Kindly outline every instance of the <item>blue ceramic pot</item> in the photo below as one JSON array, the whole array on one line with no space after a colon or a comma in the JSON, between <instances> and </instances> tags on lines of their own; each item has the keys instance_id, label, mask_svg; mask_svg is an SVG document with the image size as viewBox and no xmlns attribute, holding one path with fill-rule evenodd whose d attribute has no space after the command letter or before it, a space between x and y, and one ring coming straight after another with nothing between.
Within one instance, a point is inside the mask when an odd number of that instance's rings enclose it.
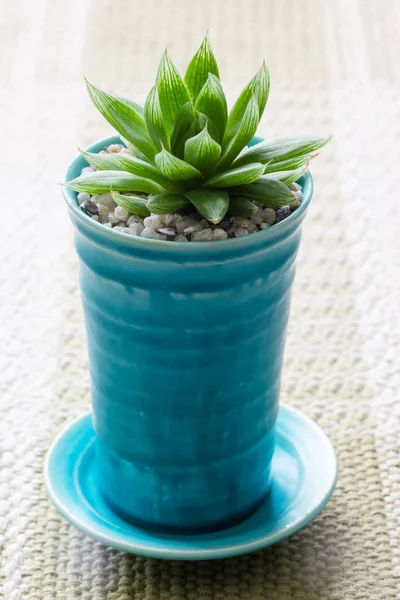
<instances>
[{"instance_id":1,"label":"blue ceramic pot","mask_svg":"<svg viewBox=\"0 0 400 600\"><path fill-rule=\"evenodd\" d=\"M257 508L267 493L270 481L270 468L274 447L274 427L278 409L280 378L296 256L300 240L302 222L312 195L312 178L307 172L302 179L304 198L300 208L287 219L270 229L239 238L216 242L182 244L134 237L108 229L87 217L78 207L75 193L66 189L64 193L76 232L75 241L80 260L80 280L86 326L92 387L93 419L97 440L98 483L107 502L124 518L147 527L169 531L191 532L218 529L240 521ZM86 162L80 156L72 162L65 180L77 177ZM113 137L94 144L88 150L96 152L119 140Z\"/></svg>"}]
</instances>

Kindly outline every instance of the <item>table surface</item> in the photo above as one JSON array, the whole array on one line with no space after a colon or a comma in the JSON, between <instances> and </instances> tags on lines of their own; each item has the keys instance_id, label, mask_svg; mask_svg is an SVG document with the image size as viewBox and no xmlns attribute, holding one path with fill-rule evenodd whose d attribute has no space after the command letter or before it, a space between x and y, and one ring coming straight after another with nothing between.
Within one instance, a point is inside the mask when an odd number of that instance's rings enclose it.
<instances>
[{"instance_id":1,"label":"table surface","mask_svg":"<svg viewBox=\"0 0 400 600\"><path fill-rule=\"evenodd\" d=\"M400 294L400 189L398 182L400 148L399 57L400 3L395 0L302 0L190 0L68 0L16 0L0 3L0 116L3 205L0 221L1 268L0 387L0 526L1 559L0 596L8 600L98 599L115 600L287 599L302 600L391 600L399 597L400 550L399 393L400 318L398 309ZM180 69L197 46L208 26L230 102L266 57L272 75L271 98L260 128L260 135L333 134L333 141L312 166L317 190L305 225L294 295L283 380L282 399L316 420L328 433L339 455L340 477L334 497L322 514L302 532L264 551L234 559L203 563L177 563L140 558L108 549L69 526L50 505L43 487L42 466L47 447L60 429L90 407L90 397L85 346L71 229L57 184L75 150L111 132L87 99L82 73L97 84L142 101L151 86L162 50L167 46Z\"/></svg>"}]
</instances>

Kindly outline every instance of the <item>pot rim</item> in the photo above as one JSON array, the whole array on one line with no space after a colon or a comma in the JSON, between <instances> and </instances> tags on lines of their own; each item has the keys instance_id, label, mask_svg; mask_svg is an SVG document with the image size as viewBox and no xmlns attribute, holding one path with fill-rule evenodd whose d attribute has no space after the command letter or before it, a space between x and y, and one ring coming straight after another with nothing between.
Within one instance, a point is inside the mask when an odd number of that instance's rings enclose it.
<instances>
[{"instance_id":1,"label":"pot rim","mask_svg":"<svg viewBox=\"0 0 400 600\"><path fill-rule=\"evenodd\" d=\"M301 223L313 195L313 180L308 168L298 180L302 186L303 198L300 205L289 217L267 229L236 238L229 238L225 240L218 240L192 244L174 243L169 241L145 238L125 234L107 227L91 218L79 208L77 197L78 193L68 188L62 183L62 191L64 199L73 216L86 228L94 234L102 237L105 244L115 242L122 243L129 248L148 248L169 251L180 254L204 252L213 252L217 249L222 249L246 247L263 240L268 244L272 243L285 235L286 231ZM91 152L98 152L112 144L121 143L120 136L114 135L99 140L88 146L84 151ZM76 177L74 172L79 165L79 170L88 164L81 155L77 154L70 164L65 175L64 184ZM254 145L265 139L255 135L249 145Z\"/></svg>"}]
</instances>

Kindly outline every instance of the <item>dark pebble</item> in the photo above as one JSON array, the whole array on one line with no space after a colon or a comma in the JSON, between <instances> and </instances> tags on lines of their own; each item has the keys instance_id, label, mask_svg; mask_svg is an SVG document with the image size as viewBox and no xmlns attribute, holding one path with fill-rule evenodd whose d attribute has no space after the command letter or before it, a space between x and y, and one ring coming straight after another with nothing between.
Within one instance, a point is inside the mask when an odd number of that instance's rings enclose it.
<instances>
[{"instance_id":1,"label":"dark pebble","mask_svg":"<svg viewBox=\"0 0 400 600\"><path fill-rule=\"evenodd\" d=\"M84 203L81 207L81 208L88 216L98 215L98 208L95 202L91 200L88 200L84 202Z\"/></svg>"},{"instance_id":2,"label":"dark pebble","mask_svg":"<svg viewBox=\"0 0 400 600\"><path fill-rule=\"evenodd\" d=\"M218 224L218 228L222 229L226 231L229 227L230 225L229 221L223 221Z\"/></svg>"},{"instance_id":3,"label":"dark pebble","mask_svg":"<svg viewBox=\"0 0 400 600\"><path fill-rule=\"evenodd\" d=\"M275 223L278 223L282 221L288 217L291 213L291 211L290 206L282 206L276 210L276 218Z\"/></svg>"}]
</instances>

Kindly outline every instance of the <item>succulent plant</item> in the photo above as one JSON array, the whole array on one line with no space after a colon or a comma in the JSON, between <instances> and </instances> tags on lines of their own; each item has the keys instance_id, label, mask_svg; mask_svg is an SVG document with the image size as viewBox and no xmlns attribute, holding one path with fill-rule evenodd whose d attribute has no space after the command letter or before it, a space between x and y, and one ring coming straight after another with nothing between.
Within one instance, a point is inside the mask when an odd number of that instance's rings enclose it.
<instances>
[{"instance_id":1,"label":"succulent plant","mask_svg":"<svg viewBox=\"0 0 400 600\"><path fill-rule=\"evenodd\" d=\"M96 171L83 175L65 184L74 191L100 194L111 191L116 202L131 212L139 215L172 213L193 206L205 219L215 224L220 222L227 212L237 216L251 216L257 209L253 201L276 208L296 202L296 197L288 186L297 180L307 167L309 160L328 142L330 138L301 137L272 139L247 147L256 132L269 95L270 79L265 62L243 90L229 113L225 96L219 77L219 70L207 36L190 62L183 80L165 50L160 63L155 84L149 93L143 107L132 101L104 91L87 82L88 93L95 106L119 134L130 153L111 153L99 154L81 151L83 157Z\"/></svg>"}]
</instances>

